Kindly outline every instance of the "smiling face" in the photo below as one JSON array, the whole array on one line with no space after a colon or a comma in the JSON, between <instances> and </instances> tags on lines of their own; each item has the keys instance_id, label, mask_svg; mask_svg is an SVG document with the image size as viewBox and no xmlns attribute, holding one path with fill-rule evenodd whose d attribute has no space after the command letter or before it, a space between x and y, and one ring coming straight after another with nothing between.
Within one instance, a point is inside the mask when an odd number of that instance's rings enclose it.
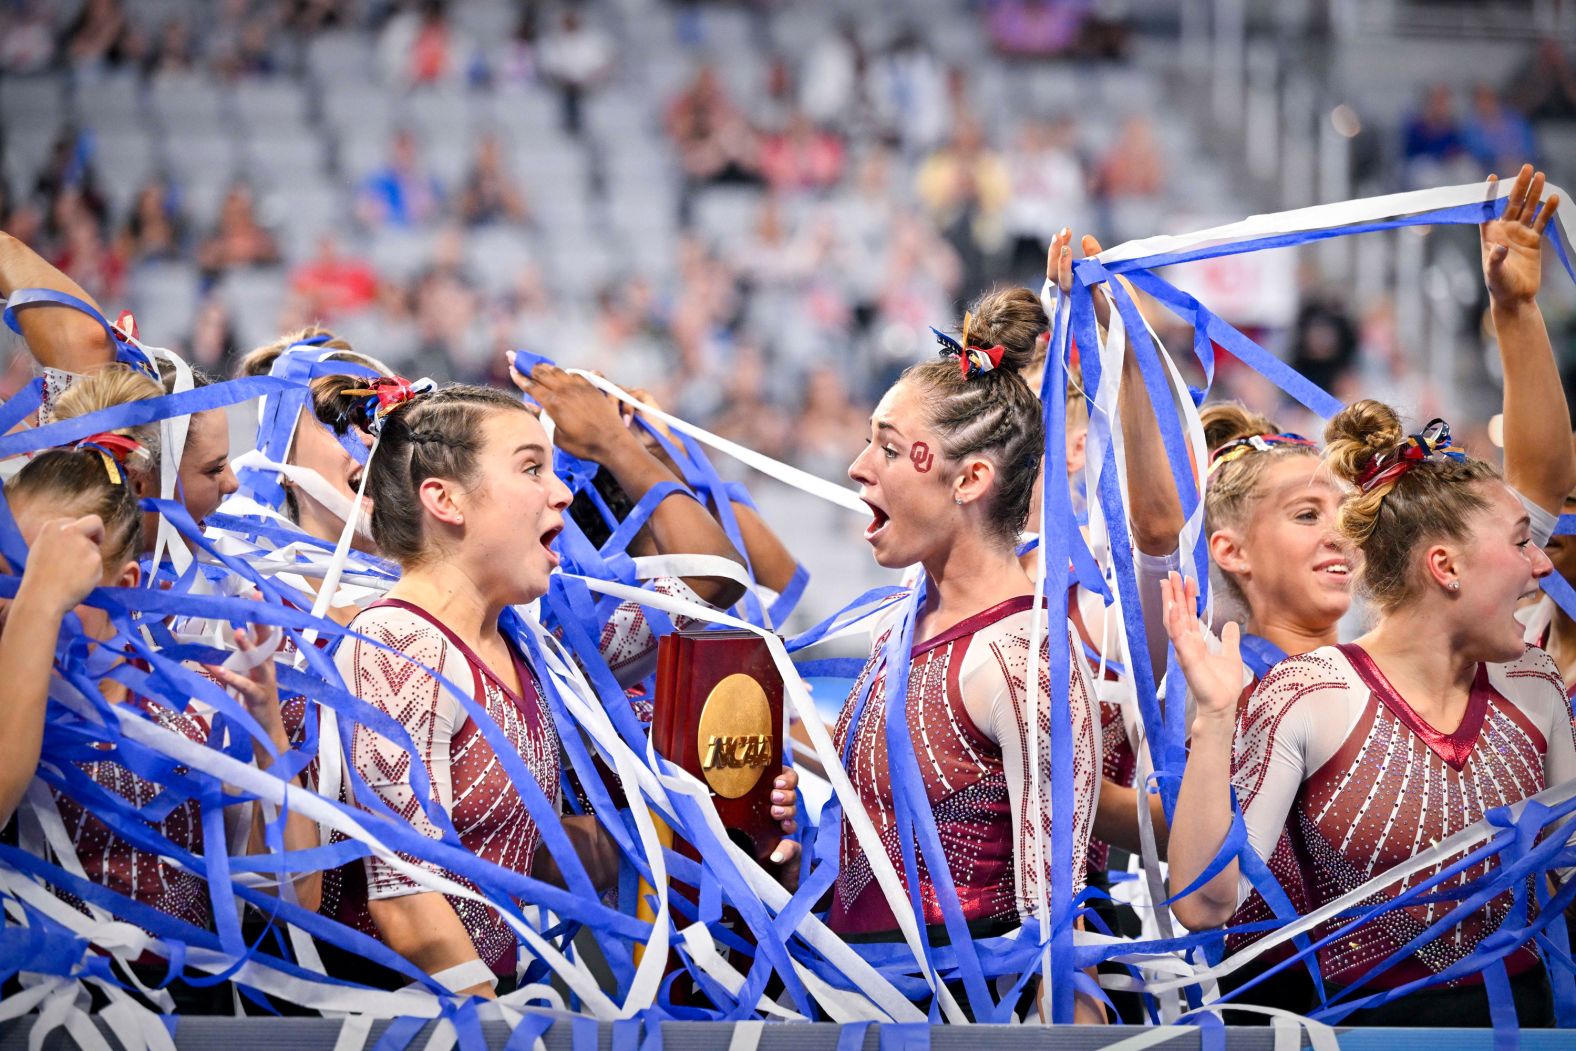
<instances>
[{"instance_id":1,"label":"smiling face","mask_svg":"<svg viewBox=\"0 0 1576 1051\"><path fill-rule=\"evenodd\" d=\"M1210 539L1211 555L1237 586L1257 622L1272 615L1316 634L1333 627L1349 609L1358 556L1335 528L1340 495L1333 483L1320 472L1317 456L1275 454L1258 478L1255 497L1248 503L1245 529L1241 523L1217 529Z\"/></svg>"},{"instance_id":2,"label":"smiling face","mask_svg":"<svg viewBox=\"0 0 1576 1051\"><path fill-rule=\"evenodd\" d=\"M848 470L849 477L860 486L860 497L871 509L873 517L864 534L879 565L888 568L901 568L923 562L929 555L950 545L962 519L952 498L956 478L942 454L940 439L926 423L922 400L913 384L900 382L887 392L871 417L871 431L865 448Z\"/></svg>"},{"instance_id":3,"label":"smiling face","mask_svg":"<svg viewBox=\"0 0 1576 1051\"><path fill-rule=\"evenodd\" d=\"M1513 492L1499 480L1486 480L1474 486L1487 505L1469 516L1465 524L1470 532L1464 544L1448 545L1454 552L1453 577L1461 586L1445 600L1445 614L1456 627L1467 657L1496 664L1516 659L1525 649L1523 625L1514 617L1520 603L1539 592L1537 581L1554 570L1545 552L1532 541L1528 513ZM1417 589L1422 601L1435 602L1439 593L1437 586Z\"/></svg>"},{"instance_id":4,"label":"smiling face","mask_svg":"<svg viewBox=\"0 0 1576 1051\"><path fill-rule=\"evenodd\" d=\"M559 563L559 556L551 547L563 527L563 515L573 494L553 472L551 444L539 420L527 411L494 411L479 426L482 440L471 483L457 490L452 503L460 517L457 556L498 591L498 599L507 605L529 602L546 593L551 572Z\"/></svg>"}]
</instances>

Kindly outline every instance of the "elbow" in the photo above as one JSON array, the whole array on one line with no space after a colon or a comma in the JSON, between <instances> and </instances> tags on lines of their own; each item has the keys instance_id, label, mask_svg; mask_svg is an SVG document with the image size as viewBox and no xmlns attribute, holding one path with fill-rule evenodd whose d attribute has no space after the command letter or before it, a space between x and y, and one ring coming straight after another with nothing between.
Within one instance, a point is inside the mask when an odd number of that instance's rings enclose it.
<instances>
[{"instance_id":1,"label":"elbow","mask_svg":"<svg viewBox=\"0 0 1576 1051\"><path fill-rule=\"evenodd\" d=\"M294 886L297 902L302 909L315 913L320 910L322 903L322 872L316 872L307 876L301 877L294 882Z\"/></svg>"},{"instance_id":2,"label":"elbow","mask_svg":"<svg viewBox=\"0 0 1576 1051\"><path fill-rule=\"evenodd\" d=\"M1177 901L1171 906L1172 913L1181 925L1191 931L1201 931L1220 927L1229 922L1235 912L1235 904L1212 898L1200 891Z\"/></svg>"}]
</instances>

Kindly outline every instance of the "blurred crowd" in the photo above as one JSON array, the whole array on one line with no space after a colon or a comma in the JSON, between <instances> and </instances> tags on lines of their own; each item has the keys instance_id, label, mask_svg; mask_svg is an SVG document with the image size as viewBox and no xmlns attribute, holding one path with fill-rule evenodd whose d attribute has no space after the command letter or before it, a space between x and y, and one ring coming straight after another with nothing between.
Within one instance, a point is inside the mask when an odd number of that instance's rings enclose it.
<instances>
[{"instance_id":1,"label":"blurred crowd","mask_svg":"<svg viewBox=\"0 0 1576 1051\"><path fill-rule=\"evenodd\" d=\"M852 14L826 20L793 51L772 42L780 14L764 6L705 10L657 5L648 20L666 32L637 38L626 9L593 4L492 4L500 34L482 35L470 4L247 0L191 5L89 0L67 18L51 3L12 0L5 5L0 88L54 78L77 103L65 106L36 165L16 157L21 115L9 111L0 211L5 229L42 250L111 308L142 308L148 336L223 374L250 345L318 319L412 373L499 382L503 348L524 347L646 387L686 414L752 446L829 472L840 469L869 397L930 346L929 326L995 279L1034 280L1048 235L1065 223L1103 233L1115 207L1159 202L1167 179L1151 117L1132 116L1094 143L1067 107L988 113L967 64L944 57L929 31ZM256 93L256 85L291 81L320 89L299 127L329 159L282 173L239 162L211 201L199 191L214 177L207 152L182 148L183 90ZM969 48L1009 63L1118 58L1124 35L1086 4L1024 2L964 12ZM157 123L151 161L129 186L113 126L85 103L86 86L106 81L147 93ZM314 42L326 38L370 53L373 88L394 101L391 112L346 129L332 101L366 85L319 82L334 71L313 67ZM409 114L422 101L457 98L472 112L489 100L501 117L452 137ZM289 183L316 178L315 166L331 185L335 205L303 229ZM707 30L712 22L736 23L758 53L745 65ZM511 109L516 98L550 106L536 135Z\"/></svg>"},{"instance_id":2,"label":"blurred crowd","mask_svg":"<svg viewBox=\"0 0 1576 1051\"><path fill-rule=\"evenodd\" d=\"M148 335L222 375L246 349L318 320L411 374L501 382L502 350L521 347L646 388L681 414L753 447L829 474L840 474L866 406L900 369L931 352L930 327L993 282L1038 284L1047 238L1064 225L1114 241L1239 217L1243 205L1147 64L1132 57L1129 29L1096 0L918 0L911 8L626 0L403 0L84 0L78 5L0 0L0 225L68 271L111 309L136 309ZM1533 123L1576 116L1576 74L1559 44L1548 42L1511 82L1474 91L1469 106L1440 86L1390 139L1402 158L1391 184L1437 185L1540 154ZM1298 316L1273 343L1331 389L1375 383L1405 367L1390 303L1363 315L1304 280ZM1255 399L1255 379L1226 364L1222 392Z\"/></svg>"}]
</instances>

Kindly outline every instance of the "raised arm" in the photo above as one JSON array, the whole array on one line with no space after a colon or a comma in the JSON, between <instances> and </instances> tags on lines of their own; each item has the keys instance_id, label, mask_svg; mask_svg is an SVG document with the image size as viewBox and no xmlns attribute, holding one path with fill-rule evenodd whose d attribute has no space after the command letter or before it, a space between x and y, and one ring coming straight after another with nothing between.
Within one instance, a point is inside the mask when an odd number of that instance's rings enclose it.
<instances>
[{"instance_id":1,"label":"raised arm","mask_svg":"<svg viewBox=\"0 0 1576 1051\"><path fill-rule=\"evenodd\" d=\"M32 355L44 366L71 372L84 372L114 360L114 350L103 328L94 319L70 307L37 305L17 311L17 320ZM102 310L83 288L13 236L0 231L0 297L8 298L18 289L45 288L66 293Z\"/></svg>"},{"instance_id":2,"label":"raised arm","mask_svg":"<svg viewBox=\"0 0 1576 1051\"><path fill-rule=\"evenodd\" d=\"M665 482L683 482L650 453L621 418L613 401L585 380L548 365L539 363L528 378L511 367L510 374L515 383L539 402L555 424L554 441L564 452L603 466L636 505L653 488ZM662 499L647 521L646 528L659 553L716 555L740 564L740 556L707 508L686 489ZM729 578L697 577L684 579L701 599L717 607L729 607L743 595L743 585Z\"/></svg>"},{"instance_id":3,"label":"raised arm","mask_svg":"<svg viewBox=\"0 0 1576 1051\"><path fill-rule=\"evenodd\" d=\"M1191 728L1190 747L1167 846L1172 893L1186 888L1204 872L1224 842L1232 824L1231 777L1238 697L1241 693L1242 663L1239 651L1239 629L1233 621L1224 625L1221 653L1210 654L1195 610L1197 583L1174 574L1163 585L1166 626L1177 651L1178 661L1197 700L1197 713ZM1172 905L1176 917L1187 928L1196 930L1224 924L1238 908L1239 866L1235 859L1202 888Z\"/></svg>"},{"instance_id":4,"label":"raised arm","mask_svg":"<svg viewBox=\"0 0 1576 1051\"><path fill-rule=\"evenodd\" d=\"M1196 705L1189 752L1169 838L1170 890L1175 895L1190 886L1207 868L1221 848L1232 826L1231 786L1237 784L1248 848L1267 861L1281 836L1306 771L1328 761L1343 737L1340 686L1294 689L1283 679L1272 691L1266 682L1254 689L1238 733L1243 676L1238 625L1229 621L1223 629L1219 653L1211 653L1196 613L1197 583L1174 574L1165 585L1166 623ZM1227 923L1251 890L1235 857L1205 885L1172 906L1182 925L1195 930Z\"/></svg>"},{"instance_id":5,"label":"raised arm","mask_svg":"<svg viewBox=\"0 0 1576 1051\"><path fill-rule=\"evenodd\" d=\"M1502 218L1481 225L1480 234L1484 275L1491 301L1490 313L1502 360L1504 461L1507 482L1528 499L1553 515L1559 513L1566 497L1576 486L1576 452L1567 440L1550 440L1551 427L1563 438L1570 417L1558 366L1536 297L1541 284L1541 262L1544 234L1560 202L1557 194L1540 203L1545 180L1529 163L1519 172Z\"/></svg>"},{"instance_id":6,"label":"raised arm","mask_svg":"<svg viewBox=\"0 0 1576 1051\"><path fill-rule=\"evenodd\" d=\"M32 781L40 755L50 679L59 632L64 617L101 582L103 523L96 514L76 519L60 519L46 522L35 539L16 595L10 603L0 641L0 680L6 684L6 701L0 705L0 826L8 822Z\"/></svg>"}]
</instances>

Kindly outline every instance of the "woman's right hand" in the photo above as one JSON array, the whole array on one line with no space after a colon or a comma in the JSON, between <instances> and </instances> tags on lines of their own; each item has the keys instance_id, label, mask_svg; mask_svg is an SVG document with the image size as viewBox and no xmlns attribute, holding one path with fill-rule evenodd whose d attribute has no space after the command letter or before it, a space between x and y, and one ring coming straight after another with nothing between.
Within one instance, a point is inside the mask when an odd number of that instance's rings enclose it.
<instances>
[{"instance_id":1,"label":"woman's right hand","mask_svg":"<svg viewBox=\"0 0 1576 1051\"><path fill-rule=\"evenodd\" d=\"M629 442L633 438L620 414L617 402L585 379L548 364L536 364L527 375L519 372L511 361L510 376L516 386L536 400L554 423L554 444L572 456L603 465L618 442Z\"/></svg>"},{"instance_id":2,"label":"woman's right hand","mask_svg":"<svg viewBox=\"0 0 1576 1051\"><path fill-rule=\"evenodd\" d=\"M81 602L103 580L102 547L105 536L104 523L99 516L91 514L74 519L66 518L53 519L44 524L32 543L18 592L19 600L25 596L44 604L51 613L63 615Z\"/></svg>"},{"instance_id":3,"label":"woman's right hand","mask_svg":"<svg viewBox=\"0 0 1576 1051\"><path fill-rule=\"evenodd\" d=\"M1220 652L1212 653L1209 648L1202 623L1195 614L1198 593L1197 582L1173 571L1161 584L1166 629L1177 653L1178 662L1196 701L1198 719L1223 717L1234 720L1236 707L1242 692L1244 665L1240 655L1240 631L1236 622L1227 622L1222 630Z\"/></svg>"}]
</instances>

